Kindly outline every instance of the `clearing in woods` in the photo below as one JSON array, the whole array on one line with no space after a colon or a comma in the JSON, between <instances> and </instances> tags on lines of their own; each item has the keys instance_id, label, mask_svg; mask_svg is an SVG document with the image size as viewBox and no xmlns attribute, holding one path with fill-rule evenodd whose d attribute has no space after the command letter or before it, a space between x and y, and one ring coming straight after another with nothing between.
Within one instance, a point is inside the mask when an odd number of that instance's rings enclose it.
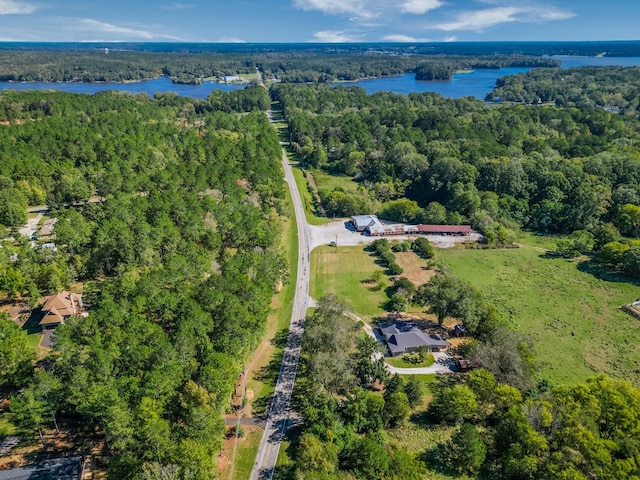
<instances>
[{"instance_id":1,"label":"clearing in woods","mask_svg":"<svg viewBox=\"0 0 640 480\"><path fill-rule=\"evenodd\" d=\"M541 365L542 377L554 383L577 383L599 372L626 379L640 386L640 330L638 320L623 312L620 306L640 297L640 283L610 275L599 276L585 259L571 260L544 256L545 247L553 248L556 239L524 234L519 249L495 250L454 249L436 251L436 258L449 267L454 274L470 282L498 310L499 314L519 331L531 336Z\"/></svg>"}]
</instances>

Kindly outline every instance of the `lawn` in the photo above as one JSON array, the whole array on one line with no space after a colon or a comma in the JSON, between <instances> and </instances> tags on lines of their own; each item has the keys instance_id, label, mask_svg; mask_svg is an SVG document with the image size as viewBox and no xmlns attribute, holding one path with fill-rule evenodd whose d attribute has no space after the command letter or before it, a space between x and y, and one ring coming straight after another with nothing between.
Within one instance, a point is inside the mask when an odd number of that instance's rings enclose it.
<instances>
[{"instance_id":1,"label":"lawn","mask_svg":"<svg viewBox=\"0 0 640 480\"><path fill-rule=\"evenodd\" d=\"M311 172L319 189L324 189L333 190L338 187L348 193L356 193L357 191L358 183L351 178L353 177L330 175L323 171L318 169L315 169Z\"/></svg>"},{"instance_id":2,"label":"lawn","mask_svg":"<svg viewBox=\"0 0 640 480\"><path fill-rule=\"evenodd\" d=\"M333 294L352 308L353 313L367 321L384 313L383 305L388 299L383 288L379 290L374 288L376 284L366 283L375 271L384 269L375 263L375 258L368 252L364 251L363 247L337 247L320 246L311 252L311 277L310 294L313 298L318 299L327 294Z\"/></svg>"},{"instance_id":3,"label":"lawn","mask_svg":"<svg viewBox=\"0 0 640 480\"><path fill-rule=\"evenodd\" d=\"M376 263L377 258L361 246L345 247L337 247L321 246L313 250L311 254L311 271L310 294L314 299L318 299L327 294L333 294L351 307L353 313L369 323L372 318L387 314L383 307L389 299L386 292L391 284L387 275L383 276L384 288L378 288L375 283L368 281L376 271L386 271L386 269ZM420 267L427 263L411 252L396 253L397 260L401 259L406 264L412 264L408 271L422 272ZM408 313L422 312L421 308L409 305Z\"/></svg>"},{"instance_id":4,"label":"lawn","mask_svg":"<svg viewBox=\"0 0 640 480\"><path fill-rule=\"evenodd\" d=\"M406 382L412 377L417 378L421 382L423 386L425 391L425 395L432 395L433 393L431 387L431 385L435 382L436 378L436 374L425 374L411 375L403 374L399 376Z\"/></svg>"},{"instance_id":5,"label":"lawn","mask_svg":"<svg viewBox=\"0 0 640 480\"><path fill-rule=\"evenodd\" d=\"M239 439L237 444L235 458L235 465L233 470L233 474L230 478L230 480L245 480L249 478L257 453L258 449L263 433L262 429L256 428L250 429L245 429L246 433L244 437Z\"/></svg>"},{"instance_id":6,"label":"lawn","mask_svg":"<svg viewBox=\"0 0 640 480\"><path fill-rule=\"evenodd\" d=\"M434 364L434 358L432 354L427 354L422 362L418 363L412 363L406 360L407 355L404 355L396 357L389 357L385 359L385 362L395 367L402 368L415 368L428 367Z\"/></svg>"},{"instance_id":7,"label":"lawn","mask_svg":"<svg viewBox=\"0 0 640 480\"><path fill-rule=\"evenodd\" d=\"M618 279L606 280L589 272L588 264L583 260L572 260L545 257L544 250L554 246L555 238L525 235L520 239L521 248L506 250L481 250L463 249L437 250L436 257L454 273L473 284L495 307L501 316L519 331L529 335L533 341L540 363L542 377L554 383L576 383L597 373L604 373L629 380L640 386L640 332L638 321L620 310L620 306L640 297L640 286Z\"/></svg>"}]
</instances>

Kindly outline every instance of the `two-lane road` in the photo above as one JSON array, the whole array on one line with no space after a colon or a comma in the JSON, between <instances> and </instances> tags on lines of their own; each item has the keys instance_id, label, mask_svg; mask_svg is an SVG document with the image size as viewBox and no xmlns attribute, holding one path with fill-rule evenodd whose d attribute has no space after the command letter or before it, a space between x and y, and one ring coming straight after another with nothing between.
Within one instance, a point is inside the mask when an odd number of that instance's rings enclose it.
<instances>
[{"instance_id":1,"label":"two-lane road","mask_svg":"<svg viewBox=\"0 0 640 480\"><path fill-rule=\"evenodd\" d=\"M283 149L282 154L282 162L285 174L285 179L290 189L298 232L298 268L293 308L289 332L284 352L282 363L270 408L266 428L256 458L250 478L252 480L267 480L272 478L275 468L281 442L288 427L290 419L290 402L299 358L305 318L309 296L309 275L310 269L309 258L310 254L309 229L306 220L302 200L295 182L292 168Z\"/></svg>"}]
</instances>

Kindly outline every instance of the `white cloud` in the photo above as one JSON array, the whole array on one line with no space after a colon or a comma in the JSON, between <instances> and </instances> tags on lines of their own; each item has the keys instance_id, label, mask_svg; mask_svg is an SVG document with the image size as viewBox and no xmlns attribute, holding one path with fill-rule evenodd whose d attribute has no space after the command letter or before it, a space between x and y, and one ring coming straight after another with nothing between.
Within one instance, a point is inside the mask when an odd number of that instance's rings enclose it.
<instances>
[{"instance_id":1,"label":"white cloud","mask_svg":"<svg viewBox=\"0 0 640 480\"><path fill-rule=\"evenodd\" d=\"M443 2L439 0L405 0L403 4L400 6L400 10L405 13L409 13L414 14L421 15L431 10L437 9L443 5Z\"/></svg>"},{"instance_id":2,"label":"white cloud","mask_svg":"<svg viewBox=\"0 0 640 480\"><path fill-rule=\"evenodd\" d=\"M348 14L367 17L370 16L370 13L361 0L294 0L294 5L298 8L305 10L317 10L329 14Z\"/></svg>"},{"instance_id":3,"label":"white cloud","mask_svg":"<svg viewBox=\"0 0 640 480\"><path fill-rule=\"evenodd\" d=\"M428 38L417 38L409 35L399 34L393 34L389 35L383 36L383 40L391 42L411 43L418 42L431 42L432 40Z\"/></svg>"},{"instance_id":4,"label":"white cloud","mask_svg":"<svg viewBox=\"0 0 640 480\"><path fill-rule=\"evenodd\" d=\"M349 15L352 20L371 20L369 19L393 16L399 14L415 14L420 15L440 7L444 4L442 0L402 0L399 3L394 0L294 0L294 6L303 10L314 10L333 15Z\"/></svg>"},{"instance_id":5,"label":"white cloud","mask_svg":"<svg viewBox=\"0 0 640 480\"><path fill-rule=\"evenodd\" d=\"M324 31L319 31L314 33L314 38L313 42L328 43L344 43L356 41L358 39L350 35L343 31L332 31L326 30Z\"/></svg>"},{"instance_id":6,"label":"white cloud","mask_svg":"<svg viewBox=\"0 0 640 480\"><path fill-rule=\"evenodd\" d=\"M246 43L246 40L236 37L231 37L223 36L225 37L221 37L215 42L222 43Z\"/></svg>"},{"instance_id":7,"label":"white cloud","mask_svg":"<svg viewBox=\"0 0 640 480\"><path fill-rule=\"evenodd\" d=\"M165 10L181 10L193 8L197 5L193 4L173 3L173 4L168 5L160 7L161 8Z\"/></svg>"},{"instance_id":8,"label":"white cloud","mask_svg":"<svg viewBox=\"0 0 640 480\"><path fill-rule=\"evenodd\" d=\"M452 36L447 36L442 39L442 42L454 42L458 40L458 37L451 35Z\"/></svg>"},{"instance_id":9,"label":"white cloud","mask_svg":"<svg viewBox=\"0 0 640 480\"><path fill-rule=\"evenodd\" d=\"M481 31L494 26L504 23L516 22L537 23L544 21L566 19L575 16L572 12L560 10L551 7L545 8L541 7L521 6L504 6L475 11L470 11L459 13L453 21L440 23L431 27L439 30L448 31L466 30Z\"/></svg>"},{"instance_id":10,"label":"white cloud","mask_svg":"<svg viewBox=\"0 0 640 480\"><path fill-rule=\"evenodd\" d=\"M92 19L82 19L78 29L85 30L89 30L96 32L121 35L124 39L133 38L140 38L145 40L164 39L181 41L182 39L178 37L162 33L157 33L146 30L122 26L112 24Z\"/></svg>"},{"instance_id":11,"label":"white cloud","mask_svg":"<svg viewBox=\"0 0 640 480\"><path fill-rule=\"evenodd\" d=\"M17 0L0 0L0 15L19 14L28 14L33 13L36 9L36 7L27 3Z\"/></svg>"}]
</instances>

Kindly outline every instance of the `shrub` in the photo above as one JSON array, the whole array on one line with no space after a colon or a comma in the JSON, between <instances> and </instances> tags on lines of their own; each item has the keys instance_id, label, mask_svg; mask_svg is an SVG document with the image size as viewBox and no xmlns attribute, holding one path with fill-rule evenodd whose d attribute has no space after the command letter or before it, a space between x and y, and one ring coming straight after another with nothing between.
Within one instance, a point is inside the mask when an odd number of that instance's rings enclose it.
<instances>
[{"instance_id":1,"label":"shrub","mask_svg":"<svg viewBox=\"0 0 640 480\"><path fill-rule=\"evenodd\" d=\"M388 265L388 271L390 275L398 275L402 274L404 270L394 261Z\"/></svg>"}]
</instances>

